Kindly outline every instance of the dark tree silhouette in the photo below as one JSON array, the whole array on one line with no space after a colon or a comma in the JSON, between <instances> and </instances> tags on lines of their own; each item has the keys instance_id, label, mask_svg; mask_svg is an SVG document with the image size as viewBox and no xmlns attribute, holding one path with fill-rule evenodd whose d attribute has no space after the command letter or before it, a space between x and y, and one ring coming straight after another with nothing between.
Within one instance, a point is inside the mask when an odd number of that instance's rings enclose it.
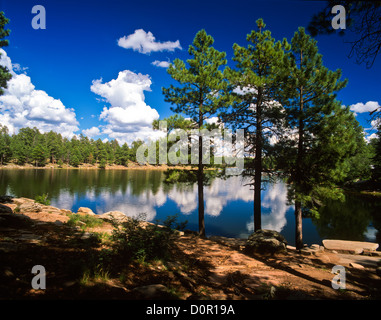
<instances>
[{"instance_id":1,"label":"dark tree silhouette","mask_svg":"<svg viewBox=\"0 0 381 320\"><path fill-rule=\"evenodd\" d=\"M349 58L356 57L356 62L360 64L365 63L367 68L371 68L381 50L381 1L350 1L346 0L340 1L328 0L325 8L320 12L314 15L307 29L313 37L319 34L328 34L337 33L338 31L332 28L331 22L334 15L331 11L333 6L337 5L341 5L345 8L346 14L346 29L340 29L339 35L355 34L355 40L349 41L344 41L351 44L351 49L349 53Z\"/></svg>"}]
</instances>

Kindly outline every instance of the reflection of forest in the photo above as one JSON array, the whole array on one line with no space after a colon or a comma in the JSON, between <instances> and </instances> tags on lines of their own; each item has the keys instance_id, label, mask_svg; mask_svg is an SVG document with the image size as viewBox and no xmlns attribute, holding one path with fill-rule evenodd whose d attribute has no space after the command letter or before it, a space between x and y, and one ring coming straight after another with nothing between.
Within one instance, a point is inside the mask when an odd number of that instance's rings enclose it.
<instances>
[{"instance_id":1,"label":"reflection of forest","mask_svg":"<svg viewBox=\"0 0 381 320\"><path fill-rule=\"evenodd\" d=\"M346 202L334 201L330 201L324 205L320 210L320 215L319 219L314 219L314 223L317 228L319 233L322 238L361 241L371 240L381 244L381 218L380 214L381 210L381 199L361 198L351 195L347 195L345 201ZM376 234L372 235L373 239L366 239L364 235L369 234L369 232L373 227ZM371 224L372 228L368 228Z\"/></svg>"},{"instance_id":2,"label":"reflection of forest","mask_svg":"<svg viewBox=\"0 0 381 320\"><path fill-rule=\"evenodd\" d=\"M0 194L10 194L15 196L33 198L37 195L48 193L50 198L54 199L59 197L60 193L64 190L72 195L85 196L89 191L97 197L106 190L113 195L118 192L125 194L128 190L133 195L140 195L148 189L154 194L158 192L162 183L163 172L159 170L88 170L64 169L54 170L26 169L24 170L0 170Z\"/></svg>"}]
</instances>

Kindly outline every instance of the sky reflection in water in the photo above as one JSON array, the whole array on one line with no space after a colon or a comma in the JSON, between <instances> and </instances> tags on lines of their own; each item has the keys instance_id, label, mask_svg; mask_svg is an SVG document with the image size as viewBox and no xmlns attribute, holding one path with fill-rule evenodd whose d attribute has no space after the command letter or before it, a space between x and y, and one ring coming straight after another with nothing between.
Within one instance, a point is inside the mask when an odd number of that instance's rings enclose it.
<instances>
[{"instance_id":1,"label":"sky reflection in water","mask_svg":"<svg viewBox=\"0 0 381 320\"><path fill-rule=\"evenodd\" d=\"M0 170L0 193L32 198L48 192L53 206L69 209L75 212L82 206L91 208L97 214L113 211L120 211L129 216L137 216L144 213L148 221L163 220L170 215L179 214L178 222L188 220L187 229L198 230L198 217L197 184L180 183L172 185L164 184L164 172L157 170L40 170ZM381 206L380 202L348 197L344 203L334 202L329 204L323 209L319 220L308 217L303 218L303 239L306 244L321 243L322 238L334 238L352 240L379 242L380 222L372 219L379 216ZM233 176L225 180L216 178L204 189L206 234L245 238L253 232L253 189L242 178ZM280 231L290 244L294 244L294 208L287 201L287 185L281 181L263 184L262 201L262 228Z\"/></svg>"}]
</instances>

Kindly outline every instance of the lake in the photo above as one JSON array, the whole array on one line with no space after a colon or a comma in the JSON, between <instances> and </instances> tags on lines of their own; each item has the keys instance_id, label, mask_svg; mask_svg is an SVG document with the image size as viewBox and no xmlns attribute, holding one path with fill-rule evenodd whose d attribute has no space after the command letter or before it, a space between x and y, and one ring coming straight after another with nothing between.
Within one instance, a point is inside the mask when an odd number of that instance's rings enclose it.
<instances>
[{"instance_id":1,"label":"lake","mask_svg":"<svg viewBox=\"0 0 381 320\"><path fill-rule=\"evenodd\" d=\"M198 214L197 185L182 183L171 185L164 183L164 172L160 170L87 170L65 169L2 169L0 173L0 194L31 198L48 192L52 206L71 210L75 213L79 207L90 207L97 215L110 211L120 211L129 216L135 216L144 213L148 221L163 220L168 216L179 214L178 222L188 220L187 229L198 230ZM303 217L303 240L305 244L321 243L322 239L335 239L365 241L381 243L381 200L346 195L345 202L332 201L321 208L319 220L309 217ZM206 236L215 235L244 238L253 232L253 191L241 177L230 177L226 180L216 178L204 189ZM281 181L264 183L262 195L262 228L276 230L282 233L290 244L294 246L294 231L295 227L293 206L287 203L287 185Z\"/></svg>"}]
</instances>

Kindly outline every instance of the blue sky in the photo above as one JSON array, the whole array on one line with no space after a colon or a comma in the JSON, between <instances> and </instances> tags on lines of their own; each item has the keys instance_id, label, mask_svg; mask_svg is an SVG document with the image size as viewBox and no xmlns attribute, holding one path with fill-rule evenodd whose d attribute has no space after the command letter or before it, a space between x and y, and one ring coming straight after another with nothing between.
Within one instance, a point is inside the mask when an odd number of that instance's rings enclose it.
<instances>
[{"instance_id":1,"label":"blue sky","mask_svg":"<svg viewBox=\"0 0 381 320\"><path fill-rule=\"evenodd\" d=\"M163 118L172 114L169 104L164 102L161 88L169 85L172 81L165 68L152 63L173 61L176 57L185 60L189 57L187 50L197 32L203 28L215 39L214 48L227 53L228 62L232 65L233 44L246 45L246 35L253 29L258 18L263 18L274 39L291 38L299 26L307 27L312 15L325 6L325 1L256 0L216 1L205 0L183 1L125 1L19 0L0 0L0 8L11 21L8 27L11 31L10 43L1 58L3 64L12 66L14 77L12 84L0 102L0 122L8 126L11 132L16 132L21 127L35 125L42 131L55 130L67 136L83 133L95 139L116 138L122 141L130 141L136 138L144 138L154 135L149 127L149 122L158 117ZM343 104L352 106L361 125L366 129L371 128L369 112L363 112L381 104L380 82L381 60L379 56L371 69L355 63L355 58L349 59L350 45L343 41L350 39L334 35L317 37L319 50L322 54L324 65L333 70L342 69L344 78L348 78L348 85L338 95ZM35 4L43 5L46 11L46 29L33 30L31 22L35 14L30 13ZM375 131L367 130L370 135Z\"/></svg>"}]
</instances>

